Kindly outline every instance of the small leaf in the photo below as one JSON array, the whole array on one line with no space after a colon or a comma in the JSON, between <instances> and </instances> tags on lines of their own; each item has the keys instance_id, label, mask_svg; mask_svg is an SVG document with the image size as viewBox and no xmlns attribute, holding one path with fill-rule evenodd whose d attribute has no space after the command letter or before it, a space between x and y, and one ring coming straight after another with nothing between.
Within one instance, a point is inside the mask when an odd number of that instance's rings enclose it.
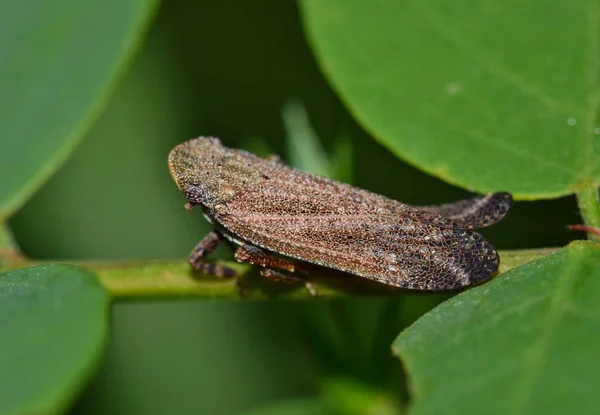
<instances>
[{"instance_id":1,"label":"small leaf","mask_svg":"<svg viewBox=\"0 0 600 415\"><path fill-rule=\"evenodd\" d=\"M14 212L58 167L71 152L99 112L126 61L132 56L154 8L156 0L138 0L126 1L112 0L93 2L73 0L60 0L49 2L34 0L22 0L17 6L12 2L0 2L0 118L0 221Z\"/></svg>"},{"instance_id":2,"label":"small leaf","mask_svg":"<svg viewBox=\"0 0 600 415\"><path fill-rule=\"evenodd\" d=\"M15 245L13 237L11 232L7 224L0 222L0 251L5 250L10 250L14 249Z\"/></svg>"},{"instance_id":3,"label":"small leaf","mask_svg":"<svg viewBox=\"0 0 600 415\"><path fill-rule=\"evenodd\" d=\"M331 413L327 410L319 398L297 398L284 401L271 403L262 407L244 413L244 415L308 415L306 414L315 415L330 415Z\"/></svg>"},{"instance_id":4,"label":"small leaf","mask_svg":"<svg viewBox=\"0 0 600 415\"><path fill-rule=\"evenodd\" d=\"M283 120L287 131L287 152L292 166L312 173L348 183L352 182L353 176L353 147L350 137L346 134L340 134L335 141L331 157L328 154L311 125L306 109L299 101L289 101L282 109Z\"/></svg>"},{"instance_id":5,"label":"small leaf","mask_svg":"<svg viewBox=\"0 0 600 415\"><path fill-rule=\"evenodd\" d=\"M365 414L380 415L397 415L401 413L400 403L385 391L377 389L351 378L340 377L338 378L329 378L323 385L323 396L328 408L335 414L352 415L361 415Z\"/></svg>"},{"instance_id":6,"label":"small leaf","mask_svg":"<svg viewBox=\"0 0 600 415\"><path fill-rule=\"evenodd\" d=\"M328 157L326 152L311 125L306 110L299 102L291 101L284 106L282 112L284 122L287 132L287 139L286 141L291 165L298 168L321 176L332 177L333 173L332 164Z\"/></svg>"},{"instance_id":7,"label":"small leaf","mask_svg":"<svg viewBox=\"0 0 600 415\"><path fill-rule=\"evenodd\" d=\"M350 378L339 377L327 379L323 384L322 396L310 398L299 398L273 403L245 413L244 415L303 415L307 414L314 415L352 415L356 414L383 415L397 415L401 413L400 407L396 401L384 391L379 390Z\"/></svg>"},{"instance_id":8,"label":"small leaf","mask_svg":"<svg viewBox=\"0 0 600 415\"><path fill-rule=\"evenodd\" d=\"M402 358L412 383L413 414L563 414L567 413L588 414L597 413L600 378L600 336L600 254L600 247L588 242L576 242L562 250L512 270L483 285L461 293L432 310L399 335L392 347L395 353Z\"/></svg>"},{"instance_id":9,"label":"small leaf","mask_svg":"<svg viewBox=\"0 0 600 415\"><path fill-rule=\"evenodd\" d=\"M109 304L109 296L92 273L82 268L69 265L43 265L0 274L0 366L0 414L42 414L63 411L82 388L99 360L106 336Z\"/></svg>"},{"instance_id":10,"label":"small leaf","mask_svg":"<svg viewBox=\"0 0 600 415\"><path fill-rule=\"evenodd\" d=\"M353 162L354 148L350 136L344 133L338 136L334 144L332 159L333 171L332 178L347 183L352 183L354 179L354 169Z\"/></svg>"},{"instance_id":11,"label":"small leaf","mask_svg":"<svg viewBox=\"0 0 600 415\"><path fill-rule=\"evenodd\" d=\"M418 167L449 182L480 192L506 190L523 199L554 197L574 192L583 183L600 183L598 148L600 95L600 3L593 1L564 2L528 1L526 7L518 0L499 1L389 0L305 0L301 3L306 30L323 71L357 119L373 136L397 155Z\"/></svg>"}]
</instances>

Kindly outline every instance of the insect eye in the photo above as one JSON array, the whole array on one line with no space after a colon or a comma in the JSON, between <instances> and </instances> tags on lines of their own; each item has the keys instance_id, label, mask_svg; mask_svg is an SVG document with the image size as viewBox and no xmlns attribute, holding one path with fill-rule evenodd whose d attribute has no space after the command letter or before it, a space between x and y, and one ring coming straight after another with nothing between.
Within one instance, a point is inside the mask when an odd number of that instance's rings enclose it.
<instances>
[{"instance_id":1,"label":"insect eye","mask_svg":"<svg viewBox=\"0 0 600 415\"><path fill-rule=\"evenodd\" d=\"M207 200L208 196L206 190L198 186L194 185L191 185L184 189L184 194L191 204L205 204Z\"/></svg>"}]
</instances>

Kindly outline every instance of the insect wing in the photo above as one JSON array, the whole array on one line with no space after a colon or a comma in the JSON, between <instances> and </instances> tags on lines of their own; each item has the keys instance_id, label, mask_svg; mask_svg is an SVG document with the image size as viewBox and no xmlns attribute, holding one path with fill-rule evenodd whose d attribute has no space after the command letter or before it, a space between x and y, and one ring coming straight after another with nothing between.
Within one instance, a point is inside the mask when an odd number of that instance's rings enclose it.
<instances>
[{"instance_id":1,"label":"insect wing","mask_svg":"<svg viewBox=\"0 0 600 415\"><path fill-rule=\"evenodd\" d=\"M226 214L219 218L222 225L232 233L257 246L294 258L351 273L387 284L406 288L426 290L442 290L455 288L486 280L498 269L499 261L496 251L480 234L469 230L454 228L443 228L414 218L420 214L412 211L410 216L376 213L365 201L349 203L348 195L341 189L336 192L316 186L301 188L296 185L286 190L286 182L264 184L238 195L227 204ZM426 217L430 219L430 214L423 212Z\"/></svg>"},{"instance_id":2,"label":"insect wing","mask_svg":"<svg viewBox=\"0 0 600 415\"><path fill-rule=\"evenodd\" d=\"M466 229L475 229L490 226L503 219L513 204L512 196L508 193L503 192L499 192L462 200L452 203L434 206L422 206L416 207L417 209L441 215L451 220L458 225Z\"/></svg>"}]
</instances>

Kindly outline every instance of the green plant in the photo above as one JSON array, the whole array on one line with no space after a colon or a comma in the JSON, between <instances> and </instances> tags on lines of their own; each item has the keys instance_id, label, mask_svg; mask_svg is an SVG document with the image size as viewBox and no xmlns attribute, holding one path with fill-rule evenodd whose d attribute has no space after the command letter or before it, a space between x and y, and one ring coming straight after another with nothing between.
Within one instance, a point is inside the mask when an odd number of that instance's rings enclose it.
<instances>
[{"instance_id":1,"label":"green plant","mask_svg":"<svg viewBox=\"0 0 600 415\"><path fill-rule=\"evenodd\" d=\"M262 380L219 396L222 386L210 392L217 373L201 365L209 359L207 349L184 364L201 368L181 383L202 383L202 394L177 396L177 413L197 413L196 401L218 395L210 413L237 413L265 401L290 399L251 413L514 413L595 413L594 393L600 384L598 317L600 253L593 237L558 248L531 248L565 245L564 226L573 222L568 198L540 204L517 203L513 217L490 231L488 239L512 250L501 250L502 273L492 281L456 295L395 293L315 275L324 302L247 304L248 299L308 299L305 290L275 287L227 258L221 259L246 274L250 290L246 299L218 312L285 316L277 327L292 327L292 341L276 329L254 344L260 334L245 324L230 324L216 314L190 317L191 307L177 314L158 302L136 306L131 300L238 298L233 281L191 277L184 259L148 260L182 256L203 233L203 222L190 224L179 206L183 203L166 170L166 155L173 145L199 134L230 133L243 147L265 154L275 151L300 167L413 202L443 202L458 198L461 192L414 171L389 153L442 180L474 192L511 191L519 202L575 195L584 225L600 228L598 181L600 10L597 2L488 2L304 0L298 4L304 32L325 77L344 104L343 108L312 65L293 7L275 2L257 5L163 4L143 46L141 41L158 6L152 0L87 2L64 0L49 5L30 0L0 9L0 119L0 333L0 414L55 413L68 410L100 363L107 335L111 301L117 327L175 327L188 316L190 324L178 335L160 335L170 342L184 342L190 327L215 322L215 331L244 336L244 350L220 348L213 358L236 366ZM117 409L125 412L171 413L170 397L150 396L148 387L140 399L148 404L123 402ZM94 388L75 411L116 414L116 408L93 399ZM281 351L303 340L310 353L296 350L297 362L273 363ZM134 383L110 381L123 391L162 381L158 369L154 380L139 375ZM293 377L273 367L292 365L312 380L273 381ZM154 344L146 341L135 352L142 365L166 366L144 357ZM122 326L129 305L144 308L133 324ZM265 364L254 366L243 355L260 356L256 350L269 350ZM119 354L122 331L116 329L108 358ZM203 336L190 334L190 347L202 347ZM142 50L126 73L125 68L139 46ZM76 264L48 264L47 257ZM384 299L361 298L385 292ZM234 29L220 31L224 21Z\"/></svg>"}]
</instances>

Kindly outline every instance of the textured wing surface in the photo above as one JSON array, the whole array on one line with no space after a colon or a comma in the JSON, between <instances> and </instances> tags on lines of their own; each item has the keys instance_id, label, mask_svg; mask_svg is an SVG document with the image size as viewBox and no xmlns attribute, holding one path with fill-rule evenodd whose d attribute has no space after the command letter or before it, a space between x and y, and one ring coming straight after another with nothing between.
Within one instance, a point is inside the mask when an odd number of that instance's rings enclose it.
<instances>
[{"instance_id":1,"label":"textured wing surface","mask_svg":"<svg viewBox=\"0 0 600 415\"><path fill-rule=\"evenodd\" d=\"M508 193L500 192L458 201L458 202L434 206L420 206L415 208L417 209L444 216L466 229L475 229L490 226L503 219L506 214L513 204L512 196Z\"/></svg>"},{"instance_id":2,"label":"textured wing surface","mask_svg":"<svg viewBox=\"0 0 600 415\"><path fill-rule=\"evenodd\" d=\"M238 195L228 202L224 213L217 216L217 220L232 233L258 246L294 258L355 274L391 285L412 289L433 290L450 289L482 281L490 277L498 269L499 261L496 251L480 234L468 230L439 226L436 222L437 215L419 211L377 195L344 186L327 188L336 182L326 181L322 184L310 182L303 186L288 180L259 185L247 192Z\"/></svg>"}]
</instances>

